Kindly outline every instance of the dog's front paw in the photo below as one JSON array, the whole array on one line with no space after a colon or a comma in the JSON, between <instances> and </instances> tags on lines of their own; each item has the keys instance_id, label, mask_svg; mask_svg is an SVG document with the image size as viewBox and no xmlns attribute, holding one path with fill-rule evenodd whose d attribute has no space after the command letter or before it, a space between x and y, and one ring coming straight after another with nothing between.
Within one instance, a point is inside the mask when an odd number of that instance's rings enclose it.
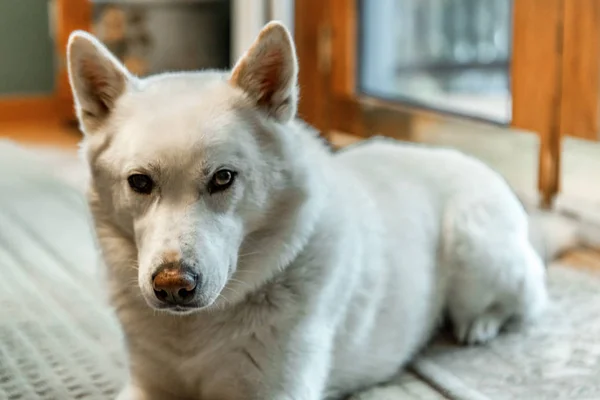
<instances>
[{"instance_id":1,"label":"dog's front paw","mask_svg":"<svg viewBox=\"0 0 600 400\"><path fill-rule=\"evenodd\" d=\"M145 395L145 393L140 389L131 385L127 385L119 394L116 398L116 400L149 400L149 397Z\"/></svg>"},{"instance_id":2,"label":"dog's front paw","mask_svg":"<svg viewBox=\"0 0 600 400\"><path fill-rule=\"evenodd\" d=\"M354 394L345 400L396 400L405 398L406 394L400 387L391 385L389 386L382 386L374 387L365 391Z\"/></svg>"},{"instance_id":3,"label":"dog's front paw","mask_svg":"<svg viewBox=\"0 0 600 400\"><path fill-rule=\"evenodd\" d=\"M487 312L477 317L469 323L459 323L455 324L455 334L456 338L460 343L470 345L485 344L498 335L505 321L504 317L492 312Z\"/></svg>"}]
</instances>

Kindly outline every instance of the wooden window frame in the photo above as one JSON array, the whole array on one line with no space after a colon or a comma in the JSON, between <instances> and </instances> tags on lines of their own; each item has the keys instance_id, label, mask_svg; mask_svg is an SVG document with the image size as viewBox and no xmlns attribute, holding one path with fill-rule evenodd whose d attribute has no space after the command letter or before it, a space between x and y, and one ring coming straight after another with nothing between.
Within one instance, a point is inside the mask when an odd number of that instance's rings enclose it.
<instances>
[{"instance_id":1,"label":"wooden window frame","mask_svg":"<svg viewBox=\"0 0 600 400\"><path fill-rule=\"evenodd\" d=\"M590 140L598 140L600 116L600 3L596 0L513 0L513 50L511 66L512 113L511 127L537 133L540 139L538 184L543 206L549 207L560 189L561 143L563 136L567 134ZM299 115L327 135L333 131L341 131L365 137L377 133L410 140L415 125L424 120L452 119L449 115L384 101L357 93L357 60L358 0L296 0L295 34L300 62L301 101L299 107Z\"/></svg>"},{"instance_id":2,"label":"wooden window frame","mask_svg":"<svg viewBox=\"0 0 600 400\"><path fill-rule=\"evenodd\" d=\"M47 120L67 122L75 119L72 94L68 79L66 60L66 52L69 35L73 30L90 30L92 22L92 9L93 3L89 0L52 0L49 4L49 10L51 21L51 28L53 28L56 59L55 91L46 95L18 96L7 96L0 99L0 122L16 122L34 120Z\"/></svg>"}]
</instances>

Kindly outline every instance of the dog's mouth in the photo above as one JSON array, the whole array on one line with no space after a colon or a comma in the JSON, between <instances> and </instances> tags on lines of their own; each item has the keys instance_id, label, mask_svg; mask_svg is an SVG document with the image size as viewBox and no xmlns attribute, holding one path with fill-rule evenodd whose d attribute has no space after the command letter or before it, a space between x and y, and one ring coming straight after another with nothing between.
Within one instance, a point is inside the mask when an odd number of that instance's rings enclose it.
<instances>
[{"instance_id":1,"label":"dog's mouth","mask_svg":"<svg viewBox=\"0 0 600 400\"><path fill-rule=\"evenodd\" d=\"M166 307L162 307L162 310L165 311L176 314L182 315L186 314L190 314L196 311L201 309L203 307L189 306L168 306Z\"/></svg>"},{"instance_id":2,"label":"dog's mouth","mask_svg":"<svg viewBox=\"0 0 600 400\"><path fill-rule=\"evenodd\" d=\"M191 314L204 308L206 308L198 304L178 305L153 304L152 304L150 304L150 307L158 311L162 311L168 313L174 314L181 315Z\"/></svg>"},{"instance_id":3,"label":"dog's mouth","mask_svg":"<svg viewBox=\"0 0 600 400\"><path fill-rule=\"evenodd\" d=\"M209 308L213 305L213 301L204 302L200 300L195 301L185 304L171 304L159 302L153 300L146 299L146 302L149 307L154 310L172 314L181 315L185 315L192 314L199 311Z\"/></svg>"}]
</instances>

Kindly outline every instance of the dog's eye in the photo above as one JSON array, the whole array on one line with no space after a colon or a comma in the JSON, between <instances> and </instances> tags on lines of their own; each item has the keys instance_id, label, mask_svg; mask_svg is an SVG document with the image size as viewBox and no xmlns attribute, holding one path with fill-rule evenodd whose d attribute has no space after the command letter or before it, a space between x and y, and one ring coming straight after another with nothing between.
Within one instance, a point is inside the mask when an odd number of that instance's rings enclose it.
<instances>
[{"instance_id":1,"label":"dog's eye","mask_svg":"<svg viewBox=\"0 0 600 400\"><path fill-rule=\"evenodd\" d=\"M210 194L215 193L226 189L231 186L235 178L235 173L232 171L224 169L218 171L214 174L208 188Z\"/></svg>"},{"instance_id":2,"label":"dog's eye","mask_svg":"<svg viewBox=\"0 0 600 400\"><path fill-rule=\"evenodd\" d=\"M141 174L134 174L128 177L128 183L132 190L138 193L143 194L147 194L151 193L153 188L154 184L153 180L147 175Z\"/></svg>"}]
</instances>

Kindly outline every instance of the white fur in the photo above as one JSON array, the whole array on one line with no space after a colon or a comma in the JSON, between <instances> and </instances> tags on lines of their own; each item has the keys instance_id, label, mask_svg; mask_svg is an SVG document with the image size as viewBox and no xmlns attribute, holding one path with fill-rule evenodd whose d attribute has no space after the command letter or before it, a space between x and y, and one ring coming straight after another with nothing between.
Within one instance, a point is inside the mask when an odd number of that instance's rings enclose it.
<instances>
[{"instance_id":1,"label":"white fur","mask_svg":"<svg viewBox=\"0 0 600 400\"><path fill-rule=\"evenodd\" d=\"M129 385L120 400L215 399L319 400L347 395L390 378L427 343L447 310L459 341L479 344L493 338L509 318L529 319L539 314L546 301L543 264L528 240L527 218L523 208L501 177L479 162L458 152L377 139L333 155L310 128L288 116L295 111L296 64L289 34L278 24L269 24L254 47L277 55L265 76L252 51L237 66L246 64L245 82L256 82L266 76L271 96L265 100L227 73L209 72L163 75L141 80L128 75L94 38L78 32L72 37L69 54L71 78L85 136L83 150L90 166L92 179L88 196L108 273L110 295L127 338L131 373ZM168 254L178 254L204 277L195 312L157 311L150 278ZM211 195L204 189L212 173L223 165L238 171L238 178L228 191ZM152 175L158 188L150 195L135 194L127 185L128 174L141 171ZM99 105L102 113L85 113L82 107ZM85 82L92 70L96 85ZM82 62L88 74L77 71Z\"/></svg>"}]
</instances>

